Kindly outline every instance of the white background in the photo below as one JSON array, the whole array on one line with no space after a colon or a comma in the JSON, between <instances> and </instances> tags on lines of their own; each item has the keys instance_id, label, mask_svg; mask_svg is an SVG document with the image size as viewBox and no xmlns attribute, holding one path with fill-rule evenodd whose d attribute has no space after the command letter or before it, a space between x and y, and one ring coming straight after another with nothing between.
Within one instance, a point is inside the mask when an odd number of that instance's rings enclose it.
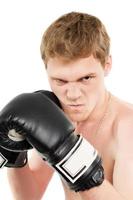
<instances>
[{"instance_id":1,"label":"white background","mask_svg":"<svg viewBox=\"0 0 133 200\"><path fill-rule=\"evenodd\" d=\"M105 80L108 88L112 93L121 98L132 103L133 101L133 94L132 90L133 80L132 74L133 70L133 30L132 26L133 12L132 0L109 0L111 1L103 0L47 0L49 1L41 0L0 0L0 95L0 109L12 98L16 95L23 92L30 92L41 89L49 89L49 87L43 63L40 56L40 52L39 48L42 34L49 24L61 15L68 12L73 11L87 12L87 13L95 15L101 19L105 25L112 41L111 52L113 59L113 67L110 75ZM53 199L64 200L62 189L60 185L60 181L57 175L55 175L49 186L46 196L42 199L49 200ZM6 177L6 169L1 169L0 174L0 199L9 200L13 200Z\"/></svg>"}]
</instances>

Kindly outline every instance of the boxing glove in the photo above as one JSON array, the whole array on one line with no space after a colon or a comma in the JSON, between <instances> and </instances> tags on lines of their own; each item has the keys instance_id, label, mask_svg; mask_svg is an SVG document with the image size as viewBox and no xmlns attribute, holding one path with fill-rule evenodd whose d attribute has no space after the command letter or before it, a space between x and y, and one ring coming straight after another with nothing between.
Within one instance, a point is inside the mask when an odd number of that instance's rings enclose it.
<instances>
[{"instance_id":1,"label":"boxing glove","mask_svg":"<svg viewBox=\"0 0 133 200\"><path fill-rule=\"evenodd\" d=\"M27 150L33 148L26 140L26 139L23 134L20 134L21 130L22 131L17 122L17 121L12 122L10 113L7 118L3 118L4 109L1 111L0 116L0 168L5 167L3 166L9 167L16 168L25 166L27 162ZM59 102L57 98L52 92L43 90L43 93L47 96L59 106ZM7 108L9 106L6 106L6 110ZM40 91L35 91L38 92L42 92ZM11 105L14 106L16 105Z\"/></svg>"},{"instance_id":2,"label":"boxing glove","mask_svg":"<svg viewBox=\"0 0 133 200\"><path fill-rule=\"evenodd\" d=\"M3 166L13 168L19 168L25 166L27 162L27 151L19 152L13 152L3 148L0 145L0 168L5 167Z\"/></svg>"},{"instance_id":3,"label":"boxing glove","mask_svg":"<svg viewBox=\"0 0 133 200\"><path fill-rule=\"evenodd\" d=\"M70 187L72 189L76 191L81 191L86 190L99 185L103 182L104 176L104 171L102 165L101 159L97 152L90 143L85 140L82 136L75 133L75 128L69 120L65 115L61 109L42 92L38 92L34 93L27 93L19 95L8 104L3 111L0 116L3 120L2 121L9 120L13 124L19 128L19 134L26 138L26 141L30 144L37 150L44 160L46 160L51 166L55 168L64 179ZM0 127L2 122L0 121Z\"/></svg>"}]
</instances>

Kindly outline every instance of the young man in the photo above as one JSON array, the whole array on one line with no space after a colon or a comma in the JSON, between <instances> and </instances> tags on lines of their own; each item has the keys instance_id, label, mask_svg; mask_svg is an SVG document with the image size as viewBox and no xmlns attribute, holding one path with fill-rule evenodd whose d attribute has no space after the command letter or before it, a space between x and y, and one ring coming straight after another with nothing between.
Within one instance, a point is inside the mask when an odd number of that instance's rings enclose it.
<instances>
[{"instance_id":1,"label":"young man","mask_svg":"<svg viewBox=\"0 0 133 200\"><path fill-rule=\"evenodd\" d=\"M48 77L51 88L54 93L58 98L64 112L75 126L77 133L82 133L83 137L87 139L95 148L102 157L105 176L103 183L99 186L80 192L75 192L69 189L66 183L62 182L66 200L133 200L133 149L132 145L133 141L133 106L119 99L110 93L106 88L104 83L104 79L109 73L111 69L111 58L109 50L110 48L110 40L105 28L101 21L96 17L83 13L72 12L62 16L58 19L47 29L42 38L41 49L42 58L45 64ZM15 199L20 200L24 199L33 200L37 200L41 199L53 174L54 170L47 165L39 156L35 151L33 154L27 165L22 168L16 169L14 168L8 169L8 174L9 180Z\"/></svg>"}]
</instances>

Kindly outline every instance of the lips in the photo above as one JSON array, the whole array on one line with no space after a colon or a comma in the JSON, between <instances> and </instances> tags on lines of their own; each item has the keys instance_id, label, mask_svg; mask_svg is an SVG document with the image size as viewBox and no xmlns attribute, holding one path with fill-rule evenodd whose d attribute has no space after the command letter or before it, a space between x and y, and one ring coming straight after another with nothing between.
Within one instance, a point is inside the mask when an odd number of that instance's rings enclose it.
<instances>
[{"instance_id":1,"label":"lips","mask_svg":"<svg viewBox=\"0 0 133 200\"><path fill-rule=\"evenodd\" d=\"M67 106L77 107L84 106L82 104L74 105L72 104Z\"/></svg>"},{"instance_id":2,"label":"lips","mask_svg":"<svg viewBox=\"0 0 133 200\"><path fill-rule=\"evenodd\" d=\"M84 105L82 104L75 104L77 105L73 104L69 104L68 106L67 104L68 108L73 109L77 109L75 110L79 109L82 109Z\"/></svg>"}]
</instances>

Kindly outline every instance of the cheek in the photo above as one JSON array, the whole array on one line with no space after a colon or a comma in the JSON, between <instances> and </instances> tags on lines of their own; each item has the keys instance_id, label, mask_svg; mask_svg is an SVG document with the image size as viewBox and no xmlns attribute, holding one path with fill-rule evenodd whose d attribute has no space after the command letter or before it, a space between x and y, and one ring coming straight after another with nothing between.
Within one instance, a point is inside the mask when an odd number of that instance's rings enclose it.
<instances>
[{"instance_id":1,"label":"cheek","mask_svg":"<svg viewBox=\"0 0 133 200\"><path fill-rule=\"evenodd\" d=\"M49 79L49 82L51 89L55 94L59 92L59 87L57 87L55 83L53 83L55 82Z\"/></svg>"},{"instance_id":2,"label":"cheek","mask_svg":"<svg viewBox=\"0 0 133 200\"><path fill-rule=\"evenodd\" d=\"M50 86L53 93L57 96L59 100L63 99L64 95L64 91L63 88L60 87L55 85L56 84L51 84Z\"/></svg>"},{"instance_id":3,"label":"cheek","mask_svg":"<svg viewBox=\"0 0 133 200\"><path fill-rule=\"evenodd\" d=\"M102 94L103 88L103 87L101 83L97 81L96 83L91 85L92 86L86 87L86 92L85 90L86 96L85 94L86 98L86 101L88 105L93 107L99 100L100 95Z\"/></svg>"},{"instance_id":4,"label":"cheek","mask_svg":"<svg viewBox=\"0 0 133 200\"><path fill-rule=\"evenodd\" d=\"M100 78L97 78L92 84L91 83L89 88L88 88L91 93L98 93L100 91L102 91L100 90L104 88L104 79Z\"/></svg>"},{"instance_id":5,"label":"cheek","mask_svg":"<svg viewBox=\"0 0 133 200\"><path fill-rule=\"evenodd\" d=\"M89 108L93 108L97 102L98 98L98 96L96 92L95 94L93 90L93 93L89 93L86 99L86 103Z\"/></svg>"}]
</instances>

